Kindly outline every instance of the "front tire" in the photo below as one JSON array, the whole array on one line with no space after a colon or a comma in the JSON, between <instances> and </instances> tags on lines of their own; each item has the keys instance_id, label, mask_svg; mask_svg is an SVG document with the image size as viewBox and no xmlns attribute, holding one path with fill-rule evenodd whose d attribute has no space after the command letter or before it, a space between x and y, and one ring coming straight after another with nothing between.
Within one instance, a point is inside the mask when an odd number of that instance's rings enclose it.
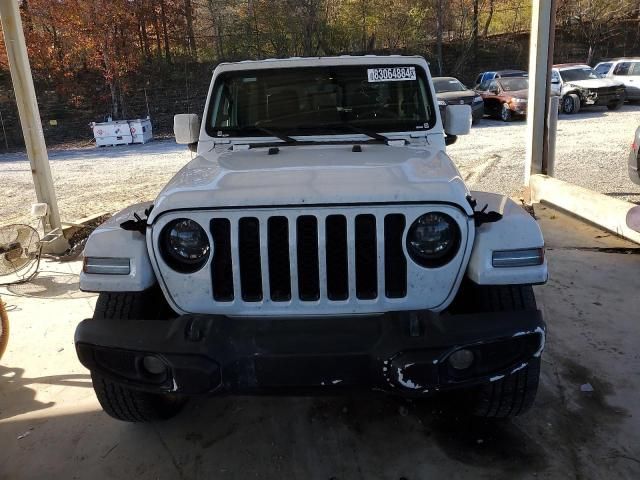
<instances>
[{"instance_id":1,"label":"front tire","mask_svg":"<svg viewBox=\"0 0 640 480\"><path fill-rule=\"evenodd\" d=\"M508 122L512 120L513 116L513 114L507 103L506 103L502 105L502 108L500 113L500 117L503 122Z\"/></svg>"},{"instance_id":2,"label":"front tire","mask_svg":"<svg viewBox=\"0 0 640 480\"><path fill-rule=\"evenodd\" d=\"M95 372L91 372L93 387L99 402L105 412L112 417L119 420L129 422L149 422L168 419L173 417L181 411L185 403L183 397L165 394L155 394L134 390L106 378Z\"/></svg>"},{"instance_id":3,"label":"front tire","mask_svg":"<svg viewBox=\"0 0 640 480\"><path fill-rule=\"evenodd\" d=\"M562 99L561 105L561 109L563 113L568 115L578 113L581 105L579 96L576 94L566 94Z\"/></svg>"},{"instance_id":4,"label":"front tire","mask_svg":"<svg viewBox=\"0 0 640 480\"><path fill-rule=\"evenodd\" d=\"M624 102L624 100L619 100L619 101L608 104L607 107L610 111L614 111L620 109L622 106Z\"/></svg>"},{"instance_id":5,"label":"front tire","mask_svg":"<svg viewBox=\"0 0 640 480\"><path fill-rule=\"evenodd\" d=\"M505 377L466 391L461 395L462 405L465 411L475 416L487 418L506 418L522 414L529 410L535 399L539 382L540 370L540 357L534 357L524 367ZM533 288L529 285L485 286L467 285L461 297L457 302L457 308L461 313L480 312L529 311L537 309Z\"/></svg>"},{"instance_id":6,"label":"front tire","mask_svg":"<svg viewBox=\"0 0 640 480\"><path fill-rule=\"evenodd\" d=\"M108 379L97 372L91 371L93 387L99 402L105 412L112 417L119 420L130 422L148 422L168 419L178 414L186 402L184 397L170 394L158 394L139 391ZM161 320L170 318L173 313L158 287L144 292L137 292L115 293L104 292L99 295L93 317L93 321L107 321L117 319L131 320L136 319Z\"/></svg>"}]
</instances>

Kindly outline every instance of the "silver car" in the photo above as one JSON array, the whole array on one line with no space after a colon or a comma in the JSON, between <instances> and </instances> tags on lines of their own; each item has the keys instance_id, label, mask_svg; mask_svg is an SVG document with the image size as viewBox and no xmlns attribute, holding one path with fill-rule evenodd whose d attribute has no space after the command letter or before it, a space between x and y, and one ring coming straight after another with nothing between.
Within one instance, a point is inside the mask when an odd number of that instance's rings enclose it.
<instances>
[{"instance_id":1,"label":"silver car","mask_svg":"<svg viewBox=\"0 0 640 480\"><path fill-rule=\"evenodd\" d=\"M639 126L635 133L634 140L631 146L631 150L629 156L628 166L629 176L632 182L640 185L640 157L639 153L640 145L640 128Z\"/></svg>"}]
</instances>

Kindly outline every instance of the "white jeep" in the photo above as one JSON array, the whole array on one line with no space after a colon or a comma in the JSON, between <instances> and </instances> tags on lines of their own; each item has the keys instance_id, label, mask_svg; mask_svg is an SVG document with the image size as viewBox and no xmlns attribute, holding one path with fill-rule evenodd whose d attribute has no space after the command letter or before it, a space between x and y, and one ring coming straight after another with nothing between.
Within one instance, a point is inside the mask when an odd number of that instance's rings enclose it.
<instances>
[{"instance_id":1,"label":"white jeep","mask_svg":"<svg viewBox=\"0 0 640 480\"><path fill-rule=\"evenodd\" d=\"M299 58L220 64L214 71L202 124L195 115L175 116L176 139L197 151L197 156L176 174L153 202L135 205L117 214L93 233L86 246L80 288L99 293L94 317L80 322L74 338L79 359L91 372L95 392L106 413L125 421L146 421L175 416L188 396L204 394L335 394L365 389L418 398L441 392L465 391L463 407L485 417L506 417L527 411L535 398L546 329L531 286L546 282L548 274L542 233L533 217L506 196L468 190L457 168L445 152L445 145L470 130L470 106L448 106L443 127L427 63L422 57L345 56L334 58Z\"/></svg>"}]
</instances>

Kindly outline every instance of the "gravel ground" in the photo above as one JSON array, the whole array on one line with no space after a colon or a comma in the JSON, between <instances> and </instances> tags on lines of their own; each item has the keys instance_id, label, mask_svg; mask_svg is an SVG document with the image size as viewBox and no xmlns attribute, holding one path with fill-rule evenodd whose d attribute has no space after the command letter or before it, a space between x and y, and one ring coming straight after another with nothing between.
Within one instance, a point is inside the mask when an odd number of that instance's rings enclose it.
<instances>
[{"instance_id":1,"label":"gravel ground","mask_svg":"<svg viewBox=\"0 0 640 480\"><path fill-rule=\"evenodd\" d=\"M131 204L155 198L167 181L184 165L190 160L192 154L183 146L177 145L173 140L153 142L143 145L77 149L50 152L50 164L62 219L70 221L101 212L115 212ZM0 172L3 194L0 198L0 225L22 221L29 223L30 206L36 199L29 163L24 154L0 155Z\"/></svg>"},{"instance_id":2,"label":"gravel ground","mask_svg":"<svg viewBox=\"0 0 640 480\"><path fill-rule=\"evenodd\" d=\"M163 140L143 145L116 147L74 149L50 152L51 167L62 219L73 220L96 213L116 211L132 203L153 199L168 179L191 158L192 153L170 140ZM605 108L586 109L574 116L561 116L558 129L556 177L625 200L640 203L640 188L628 180L626 164L629 146L636 128L640 123L640 105L625 105L620 111L610 112ZM485 119L466 136L448 149L471 188L491 191L516 196L521 190L525 149L525 122L517 120L508 124L498 121ZM29 213L31 203L36 202L29 163L24 154L0 154L0 175L2 190L0 201L0 224L30 221Z\"/></svg>"},{"instance_id":3,"label":"gravel ground","mask_svg":"<svg viewBox=\"0 0 640 480\"><path fill-rule=\"evenodd\" d=\"M605 194L636 203L640 203L640 187L632 183L628 177L627 165L629 149L635 130L640 124L640 105L624 105L620 111L611 112L604 108L585 109L573 116L560 115L556 148L556 177ZM448 152L457 164L471 188L496 192L514 196L520 191L523 181L525 146L526 121L518 120L506 124L500 121L484 119L467 137L459 137L458 142L448 148Z\"/></svg>"}]
</instances>

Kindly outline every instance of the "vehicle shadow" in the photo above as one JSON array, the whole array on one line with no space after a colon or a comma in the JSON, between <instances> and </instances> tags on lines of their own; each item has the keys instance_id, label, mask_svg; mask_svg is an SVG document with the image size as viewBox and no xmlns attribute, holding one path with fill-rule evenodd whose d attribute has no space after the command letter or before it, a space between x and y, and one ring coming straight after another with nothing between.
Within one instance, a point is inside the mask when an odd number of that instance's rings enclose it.
<instances>
[{"instance_id":1,"label":"vehicle shadow","mask_svg":"<svg viewBox=\"0 0 640 480\"><path fill-rule=\"evenodd\" d=\"M545 453L513 422L504 422L497 428L489 422L478 422L441 416L438 402L409 402L382 395L357 395L338 398L224 397L192 401L182 415L169 421L155 424L129 424L116 421L97 411L49 416L40 424L22 420L3 424L10 436L34 428L33 434L7 446L4 472L10 476L20 468L21 476L35 478L45 475L55 465L57 478L67 478L83 464L86 478L154 478L303 479L406 479L455 477L464 478L495 477L509 471L512 477L546 470ZM41 441L48 445L41 462L25 462L25 455ZM70 459L66 462L56 462L60 458Z\"/></svg>"},{"instance_id":2,"label":"vehicle shadow","mask_svg":"<svg viewBox=\"0 0 640 480\"><path fill-rule=\"evenodd\" d=\"M23 297L38 298L57 299L86 298L94 296L96 294L80 291L79 284L79 275L71 273L58 273L49 271L39 272L39 274L27 282L8 285L6 288L11 294Z\"/></svg>"}]
</instances>

